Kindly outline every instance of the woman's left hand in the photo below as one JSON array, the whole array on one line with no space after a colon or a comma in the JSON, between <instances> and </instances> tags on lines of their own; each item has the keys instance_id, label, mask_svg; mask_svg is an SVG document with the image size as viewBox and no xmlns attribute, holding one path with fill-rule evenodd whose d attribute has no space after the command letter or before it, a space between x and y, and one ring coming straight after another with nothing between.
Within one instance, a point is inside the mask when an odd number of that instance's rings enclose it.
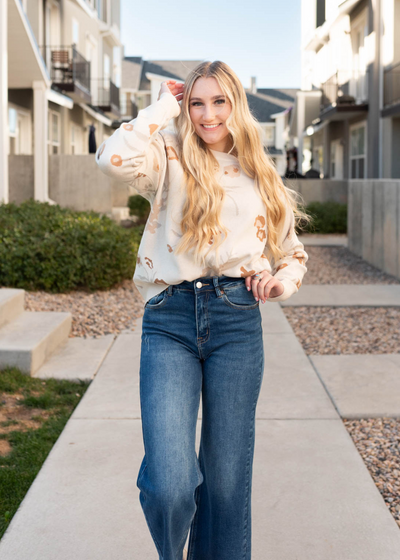
<instances>
[{"instance_id":1,"label":"woman's left hand","mask_svg":"<svg viewBox=\"0 0 400 560\"><path fill-rule=\"evenodd\" d=\"M245 283L248 290L252 289L253 294L256 300L260 299L264 304L268 297L278 297L283 293L284 289L283 283L270 274L266 269L256 274L245 278Z\"/></svg>"}]
</instances>

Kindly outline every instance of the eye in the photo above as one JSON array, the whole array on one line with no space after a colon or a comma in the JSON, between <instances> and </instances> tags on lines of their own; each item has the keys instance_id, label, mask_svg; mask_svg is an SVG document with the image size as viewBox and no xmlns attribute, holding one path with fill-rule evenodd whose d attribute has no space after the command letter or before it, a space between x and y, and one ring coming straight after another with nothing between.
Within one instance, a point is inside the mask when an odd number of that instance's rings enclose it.
<instances>
[{"instance_id":1,"label":"eye","mask_svg":"<svg viewBox=\"0 0 400 560\"><path fill-rule=\"evenodd\" d=\"M223 104L225 103L225 99L222 98L215 101L217 102L215 103L219 104ZM220 102L222 103L219 103Z\"/></svg>"},{"instance_id":2,"label":"eye","mask_svg":"<svg viewBox=\"0 0 400 560\"><path fill-rule=\"evenodd\" d=\"M195 102L191 103L191 106L194 106L201 105L201 102Z\"/></svg>"}]
</instances>

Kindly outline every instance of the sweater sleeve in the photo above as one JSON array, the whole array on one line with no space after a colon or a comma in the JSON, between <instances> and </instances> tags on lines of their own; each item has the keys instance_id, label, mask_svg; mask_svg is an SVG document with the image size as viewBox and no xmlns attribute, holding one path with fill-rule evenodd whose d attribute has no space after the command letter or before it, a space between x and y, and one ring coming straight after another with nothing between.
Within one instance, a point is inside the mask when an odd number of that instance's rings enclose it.
<instances>
[{"instance_id":1,"label":"sweater sleeve","mask_svg":"<svg viewBox=\"0 0 400 560\"><path fill-rule=\"evenodd\" d=\"M137 117L128 123L123 123L112 135L100 145L96 153L96 161L102 171L109 176L117 180L128 184L133 187L138 193L151 202L164 179L167 163L167 156L163 139L159 131L166 127L171 118L180 115L180 105L172 93L164 92L158 101L139 111Z\"/></svg>"},{"instance_id":2,"label":"sweater sleeve","mask_svg":"<svg viewBox=\"0 0 400 560\"><path fill-rule=\"evenodd\" d=\"M306 264L308 256L304 249L304 245L300 242L295 232L295 217L291 208L288 208L281 236L280 245L284 253L283 257L274 263L271 274L276 278L281 281L284 287L284 291L281 295L274 297L269 297L266 302L278 302L287 300L292 295L298 291L302 283L302 279L307 271Z\"/></svg>"}]
</instances>

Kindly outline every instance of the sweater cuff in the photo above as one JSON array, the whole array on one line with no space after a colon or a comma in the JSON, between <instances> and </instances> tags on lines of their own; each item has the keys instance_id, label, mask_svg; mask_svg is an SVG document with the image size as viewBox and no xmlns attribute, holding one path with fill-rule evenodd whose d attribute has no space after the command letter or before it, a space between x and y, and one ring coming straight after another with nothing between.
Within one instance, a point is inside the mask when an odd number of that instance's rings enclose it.
<instances>
[{"instance_id":1,"label":"sweater cuff","mask_svg":"<svg viewBox=\"0 0 400 560\"><path fill-rule=\"evenodd\" d=\"M270 297L265 301L270 302L277 302L284 301L291 297L291 295L292 295L298 291L298 289L294 283L290 279L284 278L279 281L283 284L284 290L279 296L274 297Z\"/></svg>"}]
</instances>

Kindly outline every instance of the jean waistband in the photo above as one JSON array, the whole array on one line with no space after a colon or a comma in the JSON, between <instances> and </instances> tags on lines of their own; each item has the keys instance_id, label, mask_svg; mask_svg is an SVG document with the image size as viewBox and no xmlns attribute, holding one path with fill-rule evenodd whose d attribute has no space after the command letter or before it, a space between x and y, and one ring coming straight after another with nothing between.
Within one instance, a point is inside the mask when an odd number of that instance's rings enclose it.
<instances>
[{"instance_id":1,"label":"jean waistband","mask_svg":"<svg viewBox=\"0 0 400 560\"><path fill-rule=\"evenodd\" d=\"M244 277L231 277L223 275L221 276L210 276L200 277L190 281L182 281L181 283L169 286L169 291L176 290L183 290L197 292L201 291L202 292L211 290L215 290L218 296L223 293L223 287L228 285L233 285L246 282Z\"/></svg>"}]
</instances>

